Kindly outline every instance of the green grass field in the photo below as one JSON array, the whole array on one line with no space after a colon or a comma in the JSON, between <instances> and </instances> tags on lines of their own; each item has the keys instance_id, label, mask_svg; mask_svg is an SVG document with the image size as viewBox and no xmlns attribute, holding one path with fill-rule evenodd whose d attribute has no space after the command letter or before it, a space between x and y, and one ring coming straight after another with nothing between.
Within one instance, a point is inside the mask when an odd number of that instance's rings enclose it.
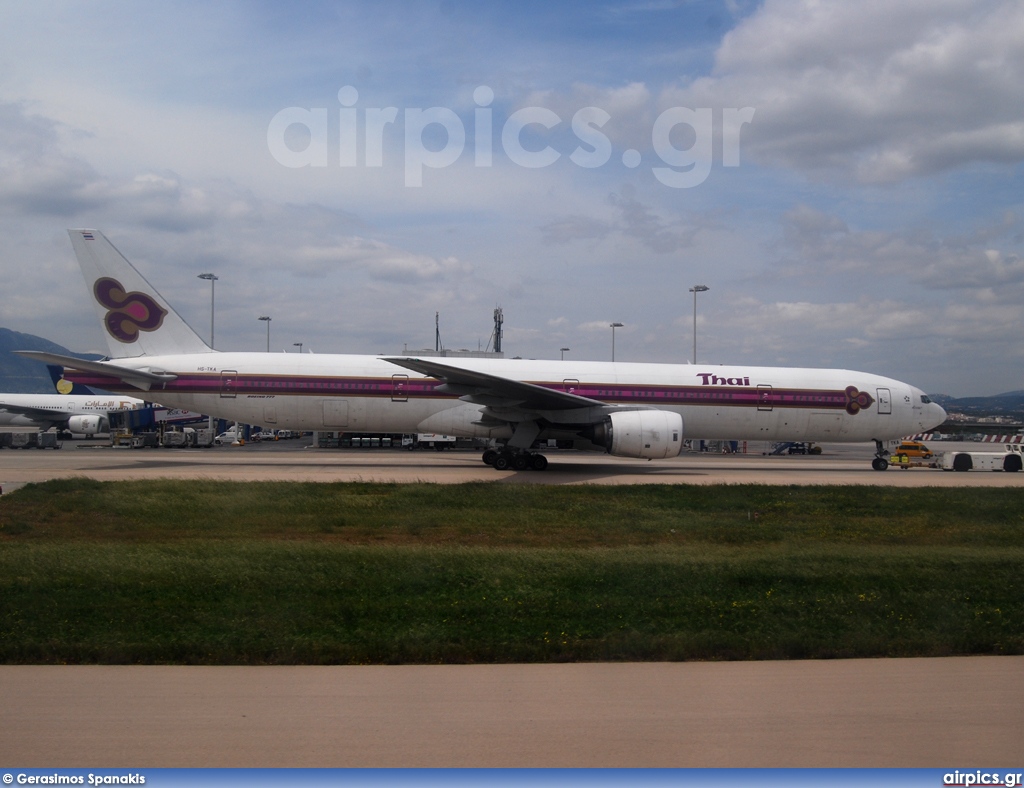
<instances>
[{"instance_id":1,"label":"green grass field","mask_svg":"<svg viewBox=\"0 0 1024 788\"><path fill-rule=\"evenodd\" d=\"M1024 653L1024 490L731 486L603 486L233 483L180 481L102 483L78 479L31 485L0 499L0 662L275 664L800 658Z\"/></svg>"}]
</instances>

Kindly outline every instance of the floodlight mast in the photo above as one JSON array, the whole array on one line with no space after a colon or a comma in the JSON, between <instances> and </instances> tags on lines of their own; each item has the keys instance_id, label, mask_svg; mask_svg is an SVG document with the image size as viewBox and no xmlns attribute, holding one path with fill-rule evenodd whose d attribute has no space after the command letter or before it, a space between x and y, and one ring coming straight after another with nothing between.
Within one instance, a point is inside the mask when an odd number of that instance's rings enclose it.
<instances>
[{"instance_id":1,"label":"floodlight mast","mask_svg":"<svg viewBox=\"0 0 1024 788\"><path fill-rule=\"evenodd\" d=\"M624 324L620 322L613 322L609 324L612 329L612 357L611 359L614 363L615 359L615 329L619 327L624 327Z\"/></svg>"},{"instance_id":2,"label":"floodlight mast","mask_svg":"<svg viewBox=\"0 0 1024 788\"><path fill-rule=\"evenodd\" d=\"M270 323L272 319L270 316L259 316L258 320L266 322L267 330L267 352L270 353Z\"/></svg>"},{"instance_id":3,"label":"floodlight mast","mask_svg":"<svg viewBox=\"0 0 1024 788\"><path fill-rule=\"evenodd\" d=\"M196 277L211 282L211 318L210 345L211 349L214 349L214 316L215 294L215 282L220 278L212 273L202 273Z\"/></svg>"},{"instance_id":4,"label":"floodlight mast","mask_svg":"<svg viewBox=\"0 0 1024 788\"><path fill-rule=\"evenodd\" d=\"M688 290L694 294L693 317L693 350L692 363L697 364L697 293L708 291L710 288L705 285L695 285Z\"/></svg>"}]
</instances>

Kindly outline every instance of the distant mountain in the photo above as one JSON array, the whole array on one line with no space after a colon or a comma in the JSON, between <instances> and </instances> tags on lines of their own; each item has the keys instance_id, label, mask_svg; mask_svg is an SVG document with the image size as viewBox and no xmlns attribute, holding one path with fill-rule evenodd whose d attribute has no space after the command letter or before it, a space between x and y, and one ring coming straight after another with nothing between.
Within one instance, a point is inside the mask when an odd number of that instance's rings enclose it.
<instances>
[{"instance_id":1,"label":"distant mountain","mask_svg":"<svg viewBox=\"0 0 1024 788\"><path fill-rule=\"evenodd\" d=\"M947 410L977 416L995 416L999 415L1018 418L1024 418L1024 391L1014 391L1003 394L985 397L974 397L956 398L940 394L928 396Z\"/></svg>"},{"instance_id":2,"label":"distant mountain","mask_svg":"<svg viewBox=\"0 0 1024 788\"><path fill-rule=\"evenodd\" d=\"M0 392L11 393L55 393L54 385L44 364L15 355L12 350L38 350L87 359L97 359L99 355L74 353L63 347L38 336L16 332L5 328L0 328Z\"/></svg>"}]
</instances>

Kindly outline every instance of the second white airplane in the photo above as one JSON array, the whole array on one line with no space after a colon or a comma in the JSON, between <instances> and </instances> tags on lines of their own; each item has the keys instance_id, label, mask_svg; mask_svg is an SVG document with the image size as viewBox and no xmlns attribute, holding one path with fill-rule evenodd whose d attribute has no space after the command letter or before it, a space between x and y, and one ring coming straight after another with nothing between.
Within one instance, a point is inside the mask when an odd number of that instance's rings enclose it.
<instances>
[{"instance_id":1,"label":"second white airplane","mask_svg":"<svg viewBox=\"0 0 1024 788\"><path fill-rule=\"evenodd\" d=\"M65 366L67 379L111 391L158 392L161 403L237 421L290 429L357 432L440 433L496 439L497 447L484 453L484 461L499 469L545 469L547 458L530 450L538 439L571 440L576 448L645 460L678 456L685 438L723 440L875 442L874 469L888 468L886 442L934 428L945 420L945 412L919 389L895 379L849 370L498 359L434 359L353 355L312 355L212 351L99 230L77 229L68 232L106 336L112 360L92 362L29 350L20 354Z\"/></svg>"},{"instance_id":2,"label":"second white airplane","mask_svg":"<svg viewBox=\"0 0 1024 788\"><path fill-rule=\"evenodd\" d=\"M58 394L20 394L6 393L0 394L0 427L33 428L46 431L54 427L78 435L93 435L110 432L109 417L110 412L139 408L144 405L142 400L123 396L99 395L60 377L58 369L50 368Z\"/></svg>"}]
</instances>

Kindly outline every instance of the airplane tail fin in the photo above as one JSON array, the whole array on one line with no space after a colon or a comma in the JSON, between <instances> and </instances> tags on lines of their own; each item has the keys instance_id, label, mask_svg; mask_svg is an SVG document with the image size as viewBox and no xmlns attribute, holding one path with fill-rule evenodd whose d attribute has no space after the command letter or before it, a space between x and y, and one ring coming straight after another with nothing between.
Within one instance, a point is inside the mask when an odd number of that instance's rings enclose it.
<instances>
[{"instance_id":1,"label":"airplane tail fin","mask_svg":"<svg viewBox=\"0 0 1024 788\"><path fill-rule=\"evenodd\" d=\"M111 357L118 358L151 355L167 355L214 352L177 313L100 231L86 229L68 229L71 242L104 329Z\"/></svg>"},{"instance_id":2,"label":"airplane tail fin","mask_svg":"<svg viewBox=\"0 0 1024 788\"><path fill-rule=\"evenodd\" d=\"M48 364L47 368L56 391L61 394L66 395L93 395L96 393L92 389L87 386L69 381L64 378L64 367L53 364Z\"/></svg>"}]
</instances>

